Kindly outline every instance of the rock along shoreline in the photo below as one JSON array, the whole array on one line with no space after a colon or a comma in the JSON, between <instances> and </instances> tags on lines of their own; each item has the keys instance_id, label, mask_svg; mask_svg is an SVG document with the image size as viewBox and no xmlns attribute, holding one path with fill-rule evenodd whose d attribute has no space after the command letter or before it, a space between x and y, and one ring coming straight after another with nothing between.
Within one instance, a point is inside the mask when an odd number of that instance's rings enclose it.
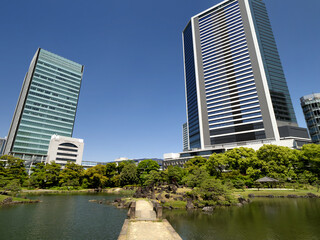
<instances>
[{"instance_id":1,"label":"rock along shoreline","mask_svg":"<svg viewBox=\"0 0 320 240\"><path fill-rule=\"evenodd\" d=\"M8 197L6 198L0 202L0 206L12 205L21 204L34 203L38 203L42 201L39 200L30 200L30 199L23 201L17 201L12 199L14 198L10 197Z\"/></svg>"}]
</instances>

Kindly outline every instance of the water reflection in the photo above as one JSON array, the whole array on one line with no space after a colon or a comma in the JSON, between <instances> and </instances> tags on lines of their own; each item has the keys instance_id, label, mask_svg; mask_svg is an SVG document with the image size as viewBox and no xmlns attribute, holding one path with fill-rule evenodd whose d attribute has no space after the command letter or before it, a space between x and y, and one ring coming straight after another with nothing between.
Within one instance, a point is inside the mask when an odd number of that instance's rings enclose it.
<instances>
[{"instance_id":1,"label":"water reflection","mask_svg":"<svg viewBox=\"0 0 320 240\"><path fill-rule=\"evenodd\" d=\"M128 210L121 210L108 205L102 205L89 202L90 199L112 199L117 196L111 195L102 195L96 194L94 195L55 195L35 196L32 198L41 199L43 203L35 204L18 205L8 207L0 208L0 239L117 239Z\"/></svg>"},{"instance_id":2,"label":"water reflection","mask_svg":"<svg viewBox=\"0 0 320 240\"><path fill-rule=\"evenodd\" d=\"M253 203L240 208L235 207L215 209L214 214L205 214L199 211L188 212L184 210L165 211L164 215L184 240L292 240L313 240L320 239L320 230L318 226L320 222L320 199L255 199ZM34 196L33 198L42 200L42 203L10 206L0 208L0 239L104 239L108 240L117 239L127 213L126 209L117 209L112 206L88 202L92 199L112 199L118 197L113 195L56 195Z\"/></svg>"},{"instance_id":3,"label":"water reflection","mask_svg":"<svg viewBox=\"0 0 320 240\"><path fill-rule=\"evenodd\" d=\"M206 239L223 240L279 240L289 239L292 240L298 239L311 240L320 239L320 229L318 225L320 222L320 199L255 199L253 203L240 208L236 207L216 209L213 214L204 214L198 211L188 212L181 210L165 211L164 215L180 235L183 239L194 240Z\"/></svg>"}]
</instances>

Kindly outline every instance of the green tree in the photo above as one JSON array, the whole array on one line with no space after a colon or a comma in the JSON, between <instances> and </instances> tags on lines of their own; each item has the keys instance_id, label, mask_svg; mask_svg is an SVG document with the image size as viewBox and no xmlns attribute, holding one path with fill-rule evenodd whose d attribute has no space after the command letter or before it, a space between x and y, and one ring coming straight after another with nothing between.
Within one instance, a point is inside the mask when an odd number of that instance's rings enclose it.
<instances>
[{"instance_id":1,"label":"green tree","mask_svg":"<svg viewBox=\"0 0 320 240\"><path fill-rule=\"evenodd\" d=\"M187 174L182 180L182 183L189 187L199 187L202 183L202 182L210 177L209 173L208 172L205 168L206 167L202 167L200 168L194 169L192 173Z\"/></svg>"},{"instance_id":2,"label":"green tree","mask_svg":"<svg viewBox=\"0 0 320 240\"><path fill-rule=\"evenodd\" d=\"M253 169L252 167L249 167L246 172L247 175L254 180L256 180L260 178L261 170L257 169Z\"/></svg>"},{"instance_id":3,"label":"green tree","mask_svg":"<svg viewBox=\"0 0 320 240\"><path fill-rule=\"evenodd\" d=\"M229 150L225 153L225 156L227 160L227 164L229 168L229 169L236 170L240 170L241 175L242 174L246 174L247 169L249 168L256 159L256 151L251 148L239 147L241 148L236 148Z\"/></svg>"},{"instance_id":4,"label":"green tree","mask_svg":"<svg viewBox=\"0 0 320 240\"><path fill-rule=\"evenodd\" d=\"M178 166L169 166L167 169L167 174L168 182L175 185L180 184L182 179L184 175L184 173L183 169Z\"/></svg>"},{"instance_id":5,"label":"green tree","mask_svg":"<svg viewBox=\"0 0 320 240\"><path fill-rule=\"evenodd\" d=\"M320 144L306 144L302 146L301 153L300 157L304 163L304 168L303 170L311 171L313 173L319 178L320 178Z\"/></svg>"},{"instance_id":6,"label":"green tree","mask_svg":"<svg viewBox=\"0 0 320 240\"><path fill-rule=\"evenodd\" d=\"M52 162L47 164L41 163L37 163L32 169L32 173L29 180L30 184L31 185L35 187L46 188L57 186L59 185L59 176L61 169L61 165L57 164L53 161Z\"/></svg>"},{"instance_id":7,"label":"green tree","mask_svg":"<svg viewBox=\"0 0 320 240\"><path fill-rule=\"evenodd\" d=\"M153 170L148 174L146 175L145 182L144 181L143 185L153 187L158 184L162 181L162 177L160 172L158 171Z\"/></svg>"},{"instance_id":8,"label":"green tree","mask_svg":"<svg viewBox=\"0 0 320 240\"><path fill-rule=\"evenodd\" d=\"M31 170L32 172L29 178L29 187L46 188L46 173L45 164L43 163L37 163Z\"/></svg>"},{"instance_id":9,"label":"green tree","mask_svg":"<svg viewBox=\"0 0 320 240\"><path fill-rule=\"evenodd\" d=\"M148 174L152 171L159 171L160 167L158 163L155 161L151 159L147 159L140 162L139 163L137 167L138 174L140 175L144 174Z\"/></svg>"},{"instance_id":10,"label":"green tree","mask_svg":"<svg viewBox=\"0 0 320 240\"><path fill-rule=\"evenodd\" d=\"M298 177L298 181L302 184L312 184L316 182L317 182L318 179L316 175L313 173L309 171L305 170L304 172L299 174Z\"/></svg>"},{"instance_id":11,"label":"green tree","mask_svg":"<svg viewBox=\"0 0 320 240\"><path fill-rule=\"evenodd\" d=\"M61 169L61 165L57 164L53 161L50 163L45 165L45 184L47 187L51 187L58 186L59 184L59 176Z\"/></svg>"},{"instance_id":12,"label":"green tree","mask_svg":"<svg viewBox=\"0 0 320 240\"><path fill-rule=\"evenodd\" d=\"M108 179L107 186L112 187L119 186L119 182L118 180L119 176L118 177L114 177L120 174L118 172L117 168L117 164L115 163L107 163L106 166L106 176Z\"/></svg>"},{"instance_id":13,"label":"green tree","mask_svg":"<svg viewBox=\"0 0 320 240\"><path fill-rule=\"evenodd\" d=\"M227 188L227 186L222 184L221 180L215 179L213 177L209 177L204 180L201 184L199 188L196 188L190 193L195 197L199 199L198 195L199 197L200 195L200 202L204 205L229 205L236 202L233 196L231 195L230 191L231 190Z\"/></svg>"},{"instance_id":14,"label":"green tree","mask_svg":"<svg viewBox=\"0 0 320 240\"><path fill-rule=\"evenodd\" d=\"M113 176L118 174L117 167L116 163L107 163L106 166L106 176L109 178L113 177Z\"/></svg>"},{"instance_id":15,"label":"green tree","mask_svg":"<svg viewBox=\"0 0 320 240\"><path fill-rule=\"evenodd\" d=\"M76 186L80 186L83 175L83 166L73 163L69 162L65 165L64 169L61 170L59 174L59 182L60 186L71 186L75 187Z\"/></svg>"},{"instance_id":16,"label":"green tree","mask_svg":"<svg viewBox=\"0 0 320 240\"><path fill-rule=\"evenodd\" d=\"M109 179L105 176L106 174L106 165L99 164L95 166L88 169L84 171L84 177L86 180L84 183L84 187L87 186L91 188L101 188L105 187Z\"/></svg>"},{"instance_id":17,"label":"green tree","mask_svg":"<svg viewBox=\"0 0 320 240\"><path fill-rule=\"evenodd\" d=\"M301 150L302 156L305 160L317 162L320 162L320 145L318 144L306 144L302 146Z\"/></svg>"},{"instance_id":18,"label":"green tree","mask_svg":"<svg viewBox=\"0 0 320 240\"><path fill-rule=\"evenodd\" d=\"M126 160L128 161L122 161L117 163L116 169L118 172L119 175L124 167L125 166L129 164L135 164L135 162L131 160Z\"/></svg>"},{"instance_id":19,"label":"green tree","mask_svg":"<svg viewBox=\"0 0 320 240\"><path fill-rule=\"evenodd\" d=\"M189 160L184 164L184 168L187 172L192 174L193 173L206 164L207 160L206 158L200 156L196 156Z\"/></svg>"},{"instance_id":20,"label":"green tree","mask_svg":"<svg viewBox=\"0 0 320 240\"><path fill-rule=\"evenodd\" d=\"M258 159L264 161L268 165L263 168L265 169L261 169L261 173L272 177L286 180L290 177L289 173L291 169L295 169L298 165L299 160L298 155L296 150L291 149L287 147L272 145L264 145L257 151L257 155Z\"/></svg>"},{"instance_id":21,"label":"green tree","mask_svg":"<svg viewBox=\"0 0 320 240\"><path fill-rule=\"evenodd\" d=\"M9 182L5 187L4 189L7 191L10 191L10 195L15 196L21 191L21 188L19 179L14 179L10 181Z\"/></svg>"},{"instance_id":22,"label":"green tree","mask_svg":"<svg viewBox=\"0 0 320 240\"><path fill-rule=\"evenodd\" d=\"M220 177L223 170L226 168L227 164L227 159L224 153L220 153L220 154L213 153L209 158L206 163L206 167L208 171L211 176L215 176Z\"/></svg>"},{"instance_id":23,"label":"green tree","mask_svg":"<svg viewBox=\"0 0 320 240\"><path fill-rule=\"evenodd\" d=\"M4 184L8 183L8 181L15 179L19 180L21 185L24 182L27 177L27 173L24 165L24 161L18 158L14 157L10 155L5 155L0 157L0 181L3 181Z\"/></svg>"},{"instance_id":24,"label":"green tree","mask_svg":"<svg viewBox=\"0 0 320 240\"><path fill-rule=\"evenodd\" d=\"M124 166L120 174L120 179L119 177L120 183L121 186L136 184L138 180L137 173L137 168L135 164L133 163L132 163Z\"/></svg>"}]
</instances>

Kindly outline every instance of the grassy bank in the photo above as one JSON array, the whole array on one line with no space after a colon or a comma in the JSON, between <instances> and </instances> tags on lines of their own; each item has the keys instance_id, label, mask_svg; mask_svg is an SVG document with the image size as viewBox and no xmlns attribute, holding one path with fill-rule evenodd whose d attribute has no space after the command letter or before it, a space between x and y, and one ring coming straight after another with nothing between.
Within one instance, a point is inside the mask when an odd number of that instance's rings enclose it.
<instances>
[{"instance_id":1,"label":"grassy bank","mask_svg":"<svg viewBox=\"0 0 320 240\"><path fill-rule=\"evenodd\" d=\"M25 198L13 197L6 195L0 195L0 206L7 205L19 204L30 203L34 203L41 202L38 200L33 200Z\"/></svg>"},{"instance_id":2,"label":"grassy bank","mask_svg":"<svg viewBox=\"0 0 320 240\"><path fill-rule=\"evenodd\" d=\"M21 198L17 197L12 197L12 199L13 201L26 202L30 201L30 199ZM4 202L2 201L4 200L10 197L11 196L5 195L0 195L0 202Z\"/></svg>"}]
</instances>

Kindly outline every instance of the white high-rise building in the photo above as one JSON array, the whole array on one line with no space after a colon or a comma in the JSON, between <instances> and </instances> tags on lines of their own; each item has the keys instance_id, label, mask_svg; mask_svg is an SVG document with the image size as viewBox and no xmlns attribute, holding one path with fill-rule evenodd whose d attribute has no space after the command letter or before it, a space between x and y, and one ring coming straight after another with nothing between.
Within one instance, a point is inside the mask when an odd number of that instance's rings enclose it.
<instances>
[{"instance_id":1,"label":"white high-rise building","mask_svg":"<svg viewBox=\"0 0 320 240\"><path fill-rule=\"evenodd\" d=\"M290 96L265 5L262 0L226 0L192 17L183 32L183 37L187 117L189 144L189 149L204 149L214 146L233 143L237 145L246 145L253 141L267 141L278 142L282 139L295 139L296 144L300 145L308 141L308 134L306 129L298 127Z\"/></svg>"}]
</instances>

